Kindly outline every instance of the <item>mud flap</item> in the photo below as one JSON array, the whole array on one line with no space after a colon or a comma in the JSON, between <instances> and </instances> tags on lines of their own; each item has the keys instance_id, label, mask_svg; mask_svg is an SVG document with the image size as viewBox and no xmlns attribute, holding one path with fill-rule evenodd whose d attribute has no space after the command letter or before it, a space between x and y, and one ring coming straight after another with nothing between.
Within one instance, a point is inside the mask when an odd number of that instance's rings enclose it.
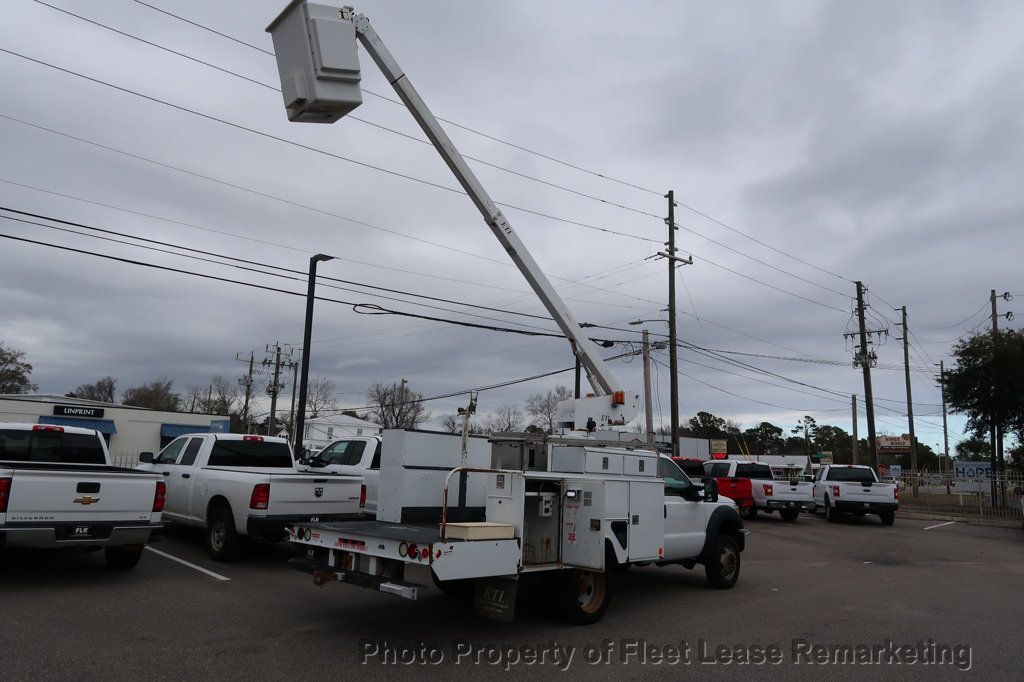
<instances>
[{"instance_id":1,"label":"mud flap","mask_svg":"<svg viewBox=\"0 0 1024 682\"><path fill-rule=\"evenodd\" d=\"M477 615L504 622L513 622L514 620L518 581L508 578L489 578L479 579L474 582L475 593L474 598L474 610Z\"/></svg>"}]
</instances>

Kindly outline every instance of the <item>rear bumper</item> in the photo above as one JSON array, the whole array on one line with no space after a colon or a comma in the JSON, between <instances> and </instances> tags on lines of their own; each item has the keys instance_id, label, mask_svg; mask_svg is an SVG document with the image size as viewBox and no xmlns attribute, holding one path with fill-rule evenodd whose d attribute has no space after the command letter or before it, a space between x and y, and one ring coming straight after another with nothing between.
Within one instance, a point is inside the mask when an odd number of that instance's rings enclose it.
<instances>
[{"instance_id":1,"label":"rear bumper","mask_svg":"<svg viewBox=\"0 0 1024 682\"><path fill-rule=\"evenodd\" d=\"M772 510L781 509L787 509L804 510L808 509L812 506L812 502L809 500L770 500L766 502L765 507Z\"/></svg>"},{"instance_id":2,"label":"rear bumper","mask_svg":"<svg viewBox=\"0 0 1024 682\"><path fill-rule=\"evenodd\" d=\"M839 500L832 503L836 511L844 513L862 512L867 513L893 512L898 511L899 503L870 502L846 501Z\"/></svg>"},{"instance_id":3,"label":"rear bumper","mask_svg":"<svg viewBox=\"0 0 1024 682\"><path fill-rule=\"evenodd\" d=\"M289 566L298 571L312 575L316 584L320 585L332 581L344 582L360 587L366 588L412 600L416 600L418 596L418 591L421 585L401 580L396 580L352 570L338 569L318 565L314 559L308 556L294 558L288 561Z\"/></svg>"},{"instance_id":4,"label":"rear bumper","mask_svg":"<svg viewBox=\"0 0 1024 682\"><path fill-rule=\"evenodd\" d=\"M21 526L17 525L0 527L0 546L36 548L52 548L90 546L120 546L145 544L158 536L163 524L141 524L109 522L103 523L83 523L62 523L45 526L29 525ZM75 535L75 531L80 528L87 528L90 536Z\"/></svg>"},{"instance_id":5,"label":"rear bumper","mask_svg":"<svg viewBox=\"0 0 1024 682\"><path fill-rule=\"evenodd\" d=\"M279 515L260 517L248 517L246 523L246 534L252 536L264 536L269 535L274 536L285 533L287 527L293 525L314 523L358 520L366 518L362 513L349 514L303 515Z\"/></svg>"}]
</instances>

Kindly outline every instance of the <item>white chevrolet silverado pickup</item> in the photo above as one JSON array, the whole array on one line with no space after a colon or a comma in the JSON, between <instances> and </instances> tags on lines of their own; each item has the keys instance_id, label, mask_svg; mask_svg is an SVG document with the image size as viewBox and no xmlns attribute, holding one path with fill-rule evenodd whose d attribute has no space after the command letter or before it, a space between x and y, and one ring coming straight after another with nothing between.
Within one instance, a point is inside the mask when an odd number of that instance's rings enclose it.
<instances>
[{"instance_id":1,"label":"white chevrolet silverado pickup","mask_svg":"<svg viewBox=\"0 0 1024 682\"><path fill-rule=\"evenodd\" d=\"M899 506L899 488L893 484L880 482L873 468L862 465L825 465L820 468L815 477L814 484L814 504L824 508L826 517L829 522L837 522L841 513L850 513L860 516L870 513L878 515L883 525L890 526L894 524L894 516Z\"/></svg>"},{"instance_id":2,"label":"white chevrolet silverado pickup","mask_svg":"<svg viewBox=\"0 0 1024 682\"><path fill-rule=\"evenodd\" d=\"M177 523L202 527L206 531L206 550L215 561L229 561L237 556L242 536L253 536L276 542L287 538L286 526L300 522L335 521L358 517L365 492L359 477L299 472L295 465L289 444L282 438L235 434L185 434L170 443L157 455L142 452L138 469L161 473L167 484L166 519Z\"/></svg>"},{"instance_id":3,"label":"white chevrolet silverado pickup","mask_svg":"<svg viewBox=\"0 0 1024 682\"><path fill-rule=\"evenodd\" d=\"M161 514L164 504L165 484L158 475L112 467L104 438L95 430L73 427L20 423L2 423L0 427L0 546L39 548L88 547L104 549L108 566L117 569L131 569L137 564L152 533L161 528Z\"/></svg>"}]
</instances>

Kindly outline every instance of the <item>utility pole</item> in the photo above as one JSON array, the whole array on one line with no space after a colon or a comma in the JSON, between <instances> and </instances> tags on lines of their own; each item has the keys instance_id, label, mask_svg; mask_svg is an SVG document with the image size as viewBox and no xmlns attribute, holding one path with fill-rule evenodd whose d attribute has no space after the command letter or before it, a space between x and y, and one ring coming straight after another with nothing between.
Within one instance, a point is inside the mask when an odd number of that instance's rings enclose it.
<instances>
[{"instance_id":1,"label":"utility pole","mask_svg":"<svg viewBox=\"0 0 1024 682\"><path fill-rule=\"evenodd\" d=\"M581 396L581 362L578 355L574 355L575 359L575 375L574 398L578 400Z\"/></svg>"},{"instance_id":2,"label":"utility pole","mask_svg":"<svg viewBox=\"0 0 1024 682\"><path fill-rule=\"evenodd\" d=\"M272 346L267 344L266 351L272 358L266 358L261 362L265 366L273 366L272 380L267 384L267 391L271 398L271 402L267 435L273 436L275 432L277 400L283 386L280 380L280 371L282 366L288 366L292 350L284 350L278 341ZM286 359L282 361L282 354Z\"/></svg>"},{"instance_id":3,"label":"utility pole","mask_svg":"<svg viewBox=\"0 0 1024 682\"><path fill-rule=\"evenodd\" d=\"M654 441L653 412L650 359L650 353L649 334L647 329L642 329L642 346L644 377L645 399L646 433L646 443L650 446Z\"/></svg>"},{"instance_id":4,"label":"utility pole","mask_svg":"<svg viewBox=\"0 0 1024 682\"><path fill-rule=\"evenodd\" d=\"M1002 417L998 410L1000 406L996 405L997 412L993 416L993 424L990 430L992 445L992 452L991 459L992 469L996 478L1005 477L1005 462L1003 448L1004 435L1000 421ZM1005 317L1008 321L1013 319L1013 312L1008 312L1002 315L998 314L996 300L996 290L992 289L990 293L991 317L993 344L998 341L998 325L997 321L999 317ZM1002 493L1002 504L1006 505L1005 486L1000 486ZM1008 291L1001 295L1005 301L1009 301L1013 298ZM995 503L995 481L993 481L993 503Z\"/></svg>"},{"instance_id":5,"label":"utility pole","mask_svg":"<svg viewBox=\"0 0 1024 682\"><path fill-rule=\"evenodd\" d=\"M913 493L916 498L918 490L917 458L912 399L912 390L909 360L909 336L906 305L899 309L902 314L902 336L904 356L906 392L907 400L908 419L910 442L911 468L913 472Z\"/></svg>"},{"instance_id":6,"label":"utility pole","mask_svg":"<svg viewBox=\"0 0 1024 682\"><path fill-rule=\"evenodd\" d=\"M290 366L293 371L293 381L290 414L290 428L295 456L298 458L302 453L302 440L303 436L297 432L296 425L296 390L298 383L298 373L299 363L291 360Z\"/></svg>"},{"instance_id":7,"label":"utility pole","mask_svg":"<svg viewBox=\"0 0 1024 682\"><path fill-rule=\"evenodd\" d=\"M856 394L852 394L851 397L852 419L852 464L856 465L859 463L858 448L859 445L858 432L857 398Z\"/></svg>"},{"instance_id":8,"label":"utility pole","mask_svg":"<svg viewBox=\"0 0 1024 682\"><path fill-rule=\"evenodd\" d=\"M866 289L861 281L856 281L856 293L859 331L843 334L847 337L856 337L859 342L859 350L855 353L854 366L862 367L865 392L865 405L867 416L868 438L868 446L872 464L877 471L879 464L876 437L872 386L871 381L870 368L877 363L877 355L868 349L868 335L873 334L887 334L889 330L867 330L865 317L866 307L864 294Z\"/></svg>"},{"instance_id":9,"label":"utility pole","mask_svg":"<svg viewBox=\"0 0 1024 682\"><path fill-rule=\"evenodd\" d=\"M248 360L248 371L245 377L240 380L245 389L245 393L242 413L241 417L245 433L249 433L249 407L252 391L254 368L254 352L250 350L250 357ZM246 361L236 353L236 361Z\"/></svg>"},{"instance_id":10,"label":"utility pole","mask_svg":"<svg viewBox=\"0 0 1024 682\"><path fill-rule=\"evenodd\" d=\"M693 258L683 259L676 256L675 233L678 228L675 222L675 211L674 190L669 190L665 198L668 200L668 216L666 220L668 231L667 251L658 255L664 256L668 263L668 272L669 276L668 289L670 369L670 413L671 435L671 453L673 457L679 456L679 382L677 320L675 284L676 264L693 264Z\"/></svg>"},{"instance_id":11,"label":"utility pole","mask_svg":"<svg viewBox=\"0 0 1024 682\"><path fill-rule=\"evenodd\" d=\"M407 380L403 378L400 383L400 389L398 401L399 405L397 420L397 428L405 428L404 420L405 418L405 413L406 391Z\"/></svg>"},{"instance_id":12,"label":"utility pole","mask_svg":"<svg viewBox=\"0 0 1024 682\"><path fill-rule=\"evenodd\" d=\"M949 445L948 436L947 413L945 387L944 366L944 361L940 361L939 365L940 369L940 388L942 404L943 429L944 439L944 457L949 461Z\"/></svg>"}]
</instances>

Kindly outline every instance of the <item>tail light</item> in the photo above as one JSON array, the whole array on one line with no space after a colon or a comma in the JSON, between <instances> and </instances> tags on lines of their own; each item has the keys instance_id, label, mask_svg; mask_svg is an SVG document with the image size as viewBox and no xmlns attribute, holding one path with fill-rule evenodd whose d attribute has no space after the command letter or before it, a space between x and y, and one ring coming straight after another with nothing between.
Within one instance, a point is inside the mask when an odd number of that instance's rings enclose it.
<instances>
[{"instance_id":1,"label":"tail light","mask_svg":"<svg viewBox=\"0 0 1024 682\"><path fill-rule=\"evenodd\" d=\"M261 442L264 440L262 436L256 435L244 435L242 439L244 441L252 441Z\"/></svg>"},{"instance_id":2,"label":"tail light","mask_svg":"<svg viewBox=\"0 0 1024 682\"><path fill-rule=\"evenodd\" d=\"M366 484L361 485L359 503L359 508L365 508L367 492Z\"/></svg>"},{"instance_id":3,"label":"tail light","mask_svg":"<svg viewBox=\"0 0 1024 682\"><path fill-rule=\"evenodd\" d=\"M898 485L894 485L894 499L899 502L900 497Z\"/></svg>"},{"instance_id":4,"label":"tail light","mask_svg":"<svg viewBox=\"0 0 1024 682\"><path fill-rule=\"evenodd\" d=\"M425 547L421 549L420 556L421 559L426 559L430 556L430 551L429 547Z\"/></svg>"},{"instance_id":5,"label":"tail light","mask_svg":"<svg viewBox=\"0 0 1024 682\"><path fill-rule=\"evenodd\" d=\"M408 557L411 559L416 559L418 556L418 549L416 544L409 544L408 549Z\"/></svg>"},{"instance_id":6,"label":"tail light","mask_svg":"<svg viewBox=\"0 0 1024 682\"><path fill-rule=\"evenodd\" d=\"M773 496L773 484L763 484L764 495L767 496Z\"/></svg>"},{"instance_id":7,"label":"tail light","mask_svg":"<svg viewBox=\"0 0 1024 682\"><path fill-rule=\"evenodd\" d=\"M12 482L12 478L0 478L0 513L6 513L11 489Z\"/></svg>"},{"instance_id":8,"label":"tail light","mask_svg":"<svg viewBox=\"0 0 1024 682\"><path fill-rule=\"evenodd\" d=\"M161 512L164 510L166 495L166 484L162 481L156 482L156 486L152 509L153 512Z\"/></svg>"},{"instance_id":9,"label":"tail light","mask_svg":"<svg viewBox=\"0 0 1024 682\"><path fill-rule=\"evenodd\" d=\"M839 497L840 495L840 486L838 485L833 485L832 488L832 493L833 497Z\"/></svg>"},{"instance_id":10,"label":"tail light","mask_svg":"<svg viewBox=\"0 0 1024 682\"><path fill-rule=\"evenodd\" d=\"M270 484L266 483L263 483L254 485L250 500L249 509L264 510L268 509L269 503Z\"/></svg>"},{"instance_id":11,"label":"tail light","mask_svg":"<svg viewBox=\"0 0 1024 682\"><path fill-rule=\"evenodd\" d=\"M32 429L34 431L64 432L64 428L60 426L49 425L39 424L35 424Z\"/></svg>"}]
</instances>

